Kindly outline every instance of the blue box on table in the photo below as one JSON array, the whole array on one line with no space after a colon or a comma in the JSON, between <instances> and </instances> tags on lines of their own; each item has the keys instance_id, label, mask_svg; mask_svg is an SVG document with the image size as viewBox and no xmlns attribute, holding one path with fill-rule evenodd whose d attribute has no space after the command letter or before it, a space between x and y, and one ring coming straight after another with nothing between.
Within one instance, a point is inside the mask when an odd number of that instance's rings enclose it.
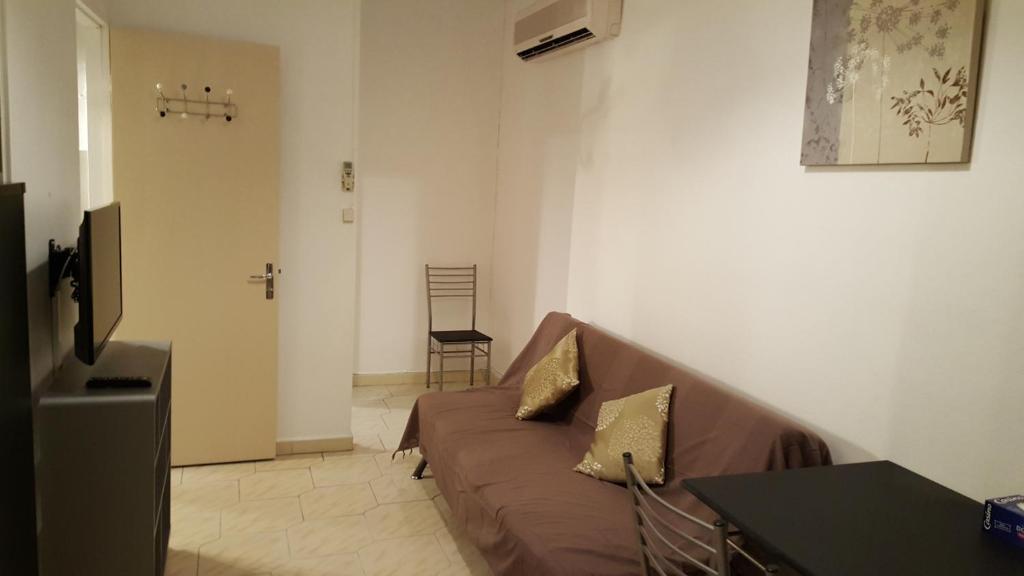
<instances>
[{"instance_id":1,"label":"blue box on table","mask_svg":"<svg viewBox=\"0 0 1024 576\"><path fill-rule=\"evenodd\" d=\"M986 500L984 509L983 524L983 529L996 537L1024 549L1024 494Z\"/></svg>"}]
</instances>

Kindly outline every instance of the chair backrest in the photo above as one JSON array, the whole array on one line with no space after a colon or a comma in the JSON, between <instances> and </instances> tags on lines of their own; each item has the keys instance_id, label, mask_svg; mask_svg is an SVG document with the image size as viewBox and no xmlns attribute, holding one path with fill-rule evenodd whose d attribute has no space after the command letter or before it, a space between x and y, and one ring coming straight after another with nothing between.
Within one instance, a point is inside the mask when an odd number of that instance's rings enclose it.
<instances>
[{"instance_id":1,"label":"chair backrest","mask_svg":"<svg viewBox=\"0 0 1024 576\"><path fill-rule=\"evenodd\" d=\"M633 464L632 455L627 452L622 455L627 478L627 488L630 494L641 554L641 563L644 576L686 576L693 573L700 573L710 576L729 576L733 574L732 561L734 557L739 556L746 560L757 572L769 576L778 574L778 567L764 564L752 556L731 539L728 524L720 518L710 523L680 510L656 494L645 482ZM706 536L692 536L693 531Z\"/></svg>"},{"instance_id":2,"label":"chair backrest","mask_svg":"<svg viewBox=\"0 0 1024 576\"><path fill-rule=\"evenodd\" d=\"M730 570L726 540L728 536L727 527L721 520L712 525L673 506L653 492L635 469L631 454L627 452L623 454L624 467L626 471L627 485L633 504L633 511L641 553L641 562L644 576L655 574L659 576L684 576L696 569L710 576L728 576ZM688 533L684 526L715 535L711 544L706 543L704 538L697 538ZM693 554L710 559L706 562L696 558Z\"/></svg>"},{"instance_id":3,"label":"chair backrest","mask_svg":"<svg viewBox=\"0 0 1024 576\"><path fill-rule=\"evenodd\" d=\"M458 267L448 267L432 266L427 264L425 270L428 304L428 330L433 331L433 299L438 298L469 298L472 303L472 319L471 329L476 329L477 265Z\"/></svg>"}]
</instances>

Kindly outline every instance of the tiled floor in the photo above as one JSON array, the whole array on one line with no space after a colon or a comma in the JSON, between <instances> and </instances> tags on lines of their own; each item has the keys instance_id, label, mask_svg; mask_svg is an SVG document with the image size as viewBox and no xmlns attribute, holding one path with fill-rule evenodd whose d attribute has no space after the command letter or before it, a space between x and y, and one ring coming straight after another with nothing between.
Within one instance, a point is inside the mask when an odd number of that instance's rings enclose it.
<instances>
[{"instance_id":1,"label":"tiled floor","mask_svg":"<svg viewBox=\"0 0 1024 576\"><path fill-rule=\"evenodd\" d=\"M353 429L356 447L352 452L289 456L270 461L173 469L172 478L172 531L166 576L431 576L490 576L490 572L481 556L452 522L450 511L428 470L425 479L416 482L409 477L419 458L418 454L391 459L416 396L426 391L421 383L404 385L355 387L353 391ZM457 389L458 385L446 385L446 390Z\"/></svg>"}]
</instances>

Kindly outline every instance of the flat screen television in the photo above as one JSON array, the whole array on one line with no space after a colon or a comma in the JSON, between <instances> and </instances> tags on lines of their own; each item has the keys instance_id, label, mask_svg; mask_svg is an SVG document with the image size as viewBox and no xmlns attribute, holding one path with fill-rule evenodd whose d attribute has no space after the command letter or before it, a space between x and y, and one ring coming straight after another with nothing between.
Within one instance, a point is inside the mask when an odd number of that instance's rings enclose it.
<instances>
[{"instance_id":1,"label":"flat screen television","mask_svg":"<svg viewBox=\"0 0 1024 576\"><path fill-rule=\"evenodd\" d=\"M74 330L76 356L83 362L90 365L94 364L122 318L121 216L120 205L116 202L101 208L86 211L79 231L78 248L78 273L77 286L79 318Z\"/></svg>"}]
</instances>

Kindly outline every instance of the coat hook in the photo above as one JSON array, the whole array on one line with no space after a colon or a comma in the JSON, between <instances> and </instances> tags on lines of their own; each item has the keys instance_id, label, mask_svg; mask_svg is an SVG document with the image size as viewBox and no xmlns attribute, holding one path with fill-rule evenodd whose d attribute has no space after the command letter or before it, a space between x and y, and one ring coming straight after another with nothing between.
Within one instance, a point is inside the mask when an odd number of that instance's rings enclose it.
<instances>
[{"instance_id":1,"label":"coat hook","mask_svg":"<svg viewBox=\"0 0 1024 576\"><path fill-rule=\"evenodd\" d=\"M157 93L157 110L160 117L166 117L168 108L166 96L164 94L162 90L162 84L158 82L155 86L155 89Z\"/></svg>"},{"instance_id":2,"label":"coat hook","mask_svg":"<svg viewBox=\"0 0 1024 576\"><path fill-rule=\"evenodd\" d=\"M164 85L156 82L155 86L156 96L156 110L161 118L171 115L178 115L182 120L194 115L207 119L214 117L223 117L228 122L232 122L238 113L238 106L232 102L233 89L225 89L225 100L219 100L212 98L213 88L210 84L201 85L203 98L190 98L188 94L189 85L185 83L180 83L181 97L169 97L163 92ZM194 110L198 106L200 110Z\"/></svg>"},{"instance_id":3,"label":"coat hook","mask_svg":"<svg viewBox=\"0 0 1024 576\"><path fill-rule=\"evenodd\" d=\"M181 85L183 105L183 110L180 115L180 119L187 119L189 115L188 112L188 102L187 91L188 87L186 83L182 83Z\"/></svg>"}]
</instances>

